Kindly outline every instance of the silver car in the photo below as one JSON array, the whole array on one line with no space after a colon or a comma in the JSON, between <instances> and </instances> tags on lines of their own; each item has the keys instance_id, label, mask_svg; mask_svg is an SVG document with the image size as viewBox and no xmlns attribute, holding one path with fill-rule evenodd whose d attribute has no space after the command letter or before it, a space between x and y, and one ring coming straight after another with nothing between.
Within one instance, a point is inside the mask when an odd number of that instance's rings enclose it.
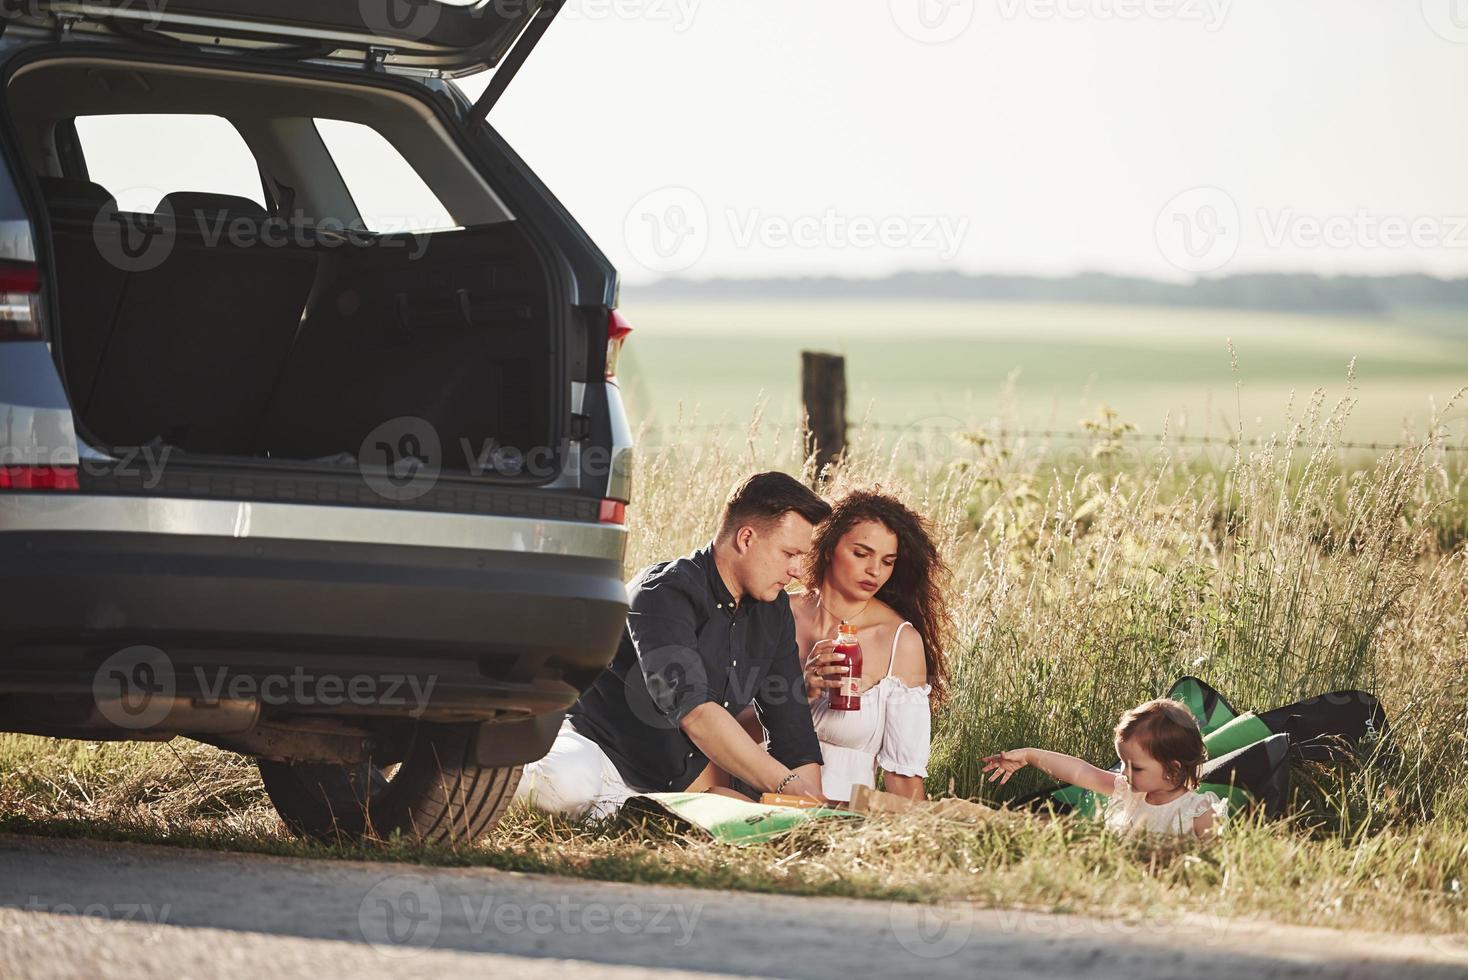
<instances>
[{"instance_id":1,"label":"silver car","mask_svg":"<svg viewBox=\"0 0 1468 980\"><path fill-rule=\"evenodd\" d=\"M302 835L473 840L500 818L524 764L545 754L566 709L611 659L627 612L622 576L632 444L613 373L628 326L617 311L618 275L595 245L485 118L561 4L531 0L452 5L431 0L116 0L7 2L0 52L0 730L82 739L196 739L257 758L269 794L288 826ZM453 78L498 66L488 91L471 101Z\"/></svg>"}]
</instances>

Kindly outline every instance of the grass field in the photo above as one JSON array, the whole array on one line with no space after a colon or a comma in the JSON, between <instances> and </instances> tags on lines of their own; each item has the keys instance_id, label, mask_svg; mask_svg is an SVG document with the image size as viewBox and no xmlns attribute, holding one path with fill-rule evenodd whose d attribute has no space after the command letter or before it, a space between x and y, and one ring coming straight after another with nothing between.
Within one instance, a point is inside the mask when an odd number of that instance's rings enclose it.
<instances>
[{"instance_id":1,"label":"grass field","mask_svg":"<svg viewBox=\"0 0 1468 980\"><path fill-rule=\"evenodd\" d=\"M1339 688L1363 688L1378 693L1393 721L1392 753L1345 769L1301 768L1293 816L1284 822L1243 819L1211 843L1122 840L1081 821L1026 817L975 827L904 818L876 819L855 827L816 827L771 844L735 850L624 820L603 825L566 823L515 812L480 846L456 851L387 846L335 851L287 839L249 762L189 743L161 746L67 743L0 735L0 830L111 837L322 856L342 855L539 870L615 879L914 900L963 897L983 903L1136 917L1187 912L1444 935L1468 931L1468 487L1460 457L1437 439L1368 457L1339 451L1352 422L1352 401L1300 394L1290 429L1265 445L1210 454L1129 448L1117 423L1099 425L1073 452L994 433L954 437L964 453L896 453L871 433L856 429L851 457L828 476L828 491L878 483L929 516L952 571L952 697L937 707L929 790L1002 803L1040 784L1029 774L998 790L979 779L979 759L999 749L1031 744L1076 753L1106 765L1115 717L1188 672L1213 683L1243 710L1266 709ZM812 477L789 420L768 419L753 432L693 433L645 451L639 464L627 568L686 552L706 541L725 488L750 471L775 467ZM1340 346L1333 320L1289 339L1300 366L1318 344L1324 365L1373 352L1422 397L1458 369L1447 341L1423 328L1407 339ZM639 365L648 379L685 354L644 314ZM1210 346L1172 340L1179 372L1208 358ZM918 374L924 359L885 337L886 361ZM1462 405L1443 403L1447 419L1462 418ZM702 392L698 378L663 375ZM862 321L880 333L881 310ZM1072 378L1095 365L1073 361Z\"/></svg>"},{"instance_id":2,"label":"grass field","mask_svg":"<svg viewBox=\"0 0 1468 980\"><path fill-rule=\"evenodd\" d=\"M630 290L623 307L636 329L624 353L623 387L635 418L659 429L677 428L678 418L743 425L760 394L768 399L767 418L779 422L798 418L799 350L826 350L847 355L850 417L891 424L984 425L1000 414L1029 427L1071 429L1105 402L1145 434L1159 432L1170 416L1170 431L1199 435L1236 433L1241 417L1249 437L1280 427L1292 389L1298 402L1323 385L1333 397L1344 392L1352 358L1361 406L1346 428L1349 438L1393 442L1407 429L1421 432L1435 398L1440 405L1468 380L1468 318L1438 313L1401 313L1389 319L1234 311L1076 305L880 302L640 302ZM1444 420L1458 442L1468 441L1468 418L1462 410ZM1237 355L1237 373L1228 347L1231 340Z\"/></svg>"}]
</instances>

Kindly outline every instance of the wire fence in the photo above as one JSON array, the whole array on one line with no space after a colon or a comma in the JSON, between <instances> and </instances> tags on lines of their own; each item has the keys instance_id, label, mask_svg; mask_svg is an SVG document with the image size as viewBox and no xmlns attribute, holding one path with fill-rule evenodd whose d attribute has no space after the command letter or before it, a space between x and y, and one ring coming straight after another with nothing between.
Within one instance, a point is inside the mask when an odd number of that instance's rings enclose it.
<instances>
[{"instance_id":1,"label":"wire fence","mask_svg":"<svg viewBox=\"0 0 1468 980\"><path fill-rule=\"evenodd\" d=\"M1234 449L1280 444L1280 437L1251 437L1194 435L1110 430L1103 428L1094 431L1012 427L990 428L960 424L948 426L916 423L909 424L873 422L850 424L851 429L895 433L899 435L954 437L978 437L1001 442L1019 439L1034 439L1084 443L1117 441L1185 446L1205 446ZM1332 447L1340 450L1386 452L1421 448L1425 445L1449 453L1468 453L1468 444L1425 439L1412 442L1395 442L1344 440L1333 441ZM676 425L645 425L638 431L661 445L690 445L695 444L660 438L665 435L677 435L692 432L737 432L742 426L729 422L696 422Z\"/></svg>"}]
</instances>

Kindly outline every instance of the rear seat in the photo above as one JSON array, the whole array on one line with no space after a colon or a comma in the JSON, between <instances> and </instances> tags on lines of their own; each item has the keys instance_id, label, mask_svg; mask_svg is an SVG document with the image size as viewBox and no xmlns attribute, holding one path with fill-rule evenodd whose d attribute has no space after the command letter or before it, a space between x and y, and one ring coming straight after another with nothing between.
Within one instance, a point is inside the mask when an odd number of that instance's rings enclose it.
<instances>
[{"instance_id":1,"label":"rear seat","mask_svg":"<svg viewBox=\"0 0 1468 980\"><path fill-rule=\"evenodd\" d=\"M113 196L99 184L73 178L39 177L38 181L51 218L53 252L58 279L64 285L58 298L62 329L58 346L72 407L80 415L86 415L96 374L126 282L126 272L105 258L97 244L94 222L103 211L114 206Z\"/></svg>"},{"instance_id":2,"label":"rear seat","mask_svg":"<svg viewBox=\"0 0 1468 980\"><path fill-rule=\"evenodd\" d=\"M113 445L144 445L155 438L194 453L257 454L261 449L255 434L273 386L291 346L315 275L317 256L299 248L268 247L254 234L269 215L256 201L227 195L179 191L165 196L158 207L159 220L173 225L176 237L168 256L157 267L130 272L84 416L91 428ZM252 236L247 240L232 240L227 233L239 220Z\"/></svg>"},{"instance_id":3,"label":"rear seat","mask_svg":"<svg viewBox=\"0 0 1468 980\"><path fill-rule=\"evenodd\" d=\"M536 414L550 411L538 380L548 362L545 292L517 230L503 225L437 233L425 247L433 262L419 261L408 247L336 248L331 277L312 303L264 421L265 442L274 457L310 460L340 454L359 455L369 434L386 420L410 417L426 419L440 438L442 466L455 471L470 468L470 458L489 436L527 450L543 426Z\"/></svg>"}]
</instances>

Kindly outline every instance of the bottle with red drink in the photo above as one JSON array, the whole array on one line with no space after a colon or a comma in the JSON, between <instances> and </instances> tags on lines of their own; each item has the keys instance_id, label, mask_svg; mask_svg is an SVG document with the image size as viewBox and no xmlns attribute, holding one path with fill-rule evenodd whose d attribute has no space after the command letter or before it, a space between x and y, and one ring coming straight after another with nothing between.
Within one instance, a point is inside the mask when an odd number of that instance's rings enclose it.
<instances>
[{"instance_id":1,"label":"bottle with red drink","mask_svg":"<svg viewBox=\"0 0 1468 980\"><path fill-rule=\"evenodd\" d=\"M847 673L840 676L840 686L828 689L828 705L831 710L844 711L860 711L861 699L858 692L862 669L863 657L855 626L843 623L838 626L835 652L844 656L844 665L848 667Z\"/></svg>"}]
</instances>

